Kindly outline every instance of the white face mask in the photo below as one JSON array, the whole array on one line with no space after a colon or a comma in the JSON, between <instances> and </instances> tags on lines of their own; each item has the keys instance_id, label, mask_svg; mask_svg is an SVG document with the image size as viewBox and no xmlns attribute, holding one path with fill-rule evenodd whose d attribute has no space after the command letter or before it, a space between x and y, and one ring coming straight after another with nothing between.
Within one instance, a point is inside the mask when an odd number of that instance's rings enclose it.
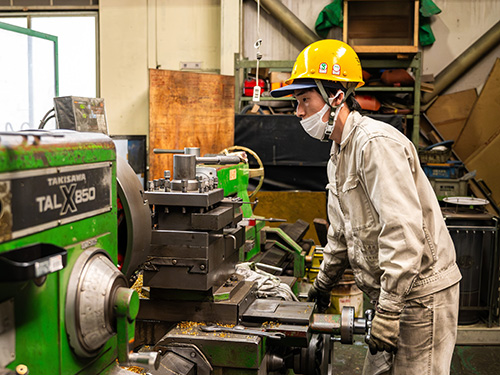
<instances>
[{"instance_id":1,"label":"white face mask","mask_svg":"<svg viewBox=\"0 0 500 375\"><path fill-rule=\"evenodd\" d=\"M324 140L327 128L328 122L323 122L323 117L326 112L330 110L330 106L329 107L326 103L321 110L305 119L299 121L300 122L305 131L312 137L319 140ZM333 125L334 128L338 113L342 107L343 103L339 106L331 106L336 110ZM343 92L340 89L333 98L329 98L330 105L334 102L333 101ZM333 127L329 133L330 135L333 131Z\"/></svg>"}]
</instances>

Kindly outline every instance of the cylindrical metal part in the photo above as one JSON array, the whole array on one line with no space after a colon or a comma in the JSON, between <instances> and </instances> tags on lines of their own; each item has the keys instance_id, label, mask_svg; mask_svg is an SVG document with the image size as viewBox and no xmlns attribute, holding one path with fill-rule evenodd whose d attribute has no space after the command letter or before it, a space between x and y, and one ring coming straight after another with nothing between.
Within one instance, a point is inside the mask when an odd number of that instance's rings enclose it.
<instances>
[{"instance_id":1,"label":"cylindrical metal part","mask_svg":"<svg viewBox=\"0 0 500 375\"><path fill-rule=\"evenodd\" d=\"M351 306L345 306L342 308L341 319L341 325L340 329L341 343L346 344L353 344L354 324L354 308Z\"/></svg>"},{"instance_id":2,"label":"cylindrical metal part","mask_svg":"<svg viewBox=\"0 0 500 375\"><path fill-rule=\"evenodd\" d=\"M174 180L196 180L196 155L186 155L180 154L178 155L174 155L173 162L173 172Z\"/></svg>"},{"instance_id":3,"label":"cylindrical metal part","mask_svg":"<svg viewBox=\"0 0 500 375\"><path fill-rule=\"evenodd\" d=\"M309 327L313 333L326 333L330 334L339 335L341 326L341 315L337 314L313 314L312 321Z\"/></svg>"},{"instance_id":4,"label":"cylindrical metal part","mask_svg":"<svg viewBox=\"0 0 500 375\"><path fill-rule=\"evenodd\" d=\"M183 154L184 152L184 150L177 150L159 149L153 149L153 153L158 154L162 154L167 153L172 154L170 153L177 154Z\"/></svg>"},{"instance_id":5,"label":"cylindrical metal part","mask_svg":"<svg viewBox=\"0 0 500 375\"><path fill-rule=\"evenodd\" d=\"M350 306L344 306L342 310L342 314L313 314L311 324L310 322L309 329L314 333L324 333L334 335L340 335L340 341L345 344L352 344L354 334L363 334L367 333L367 319L363 318L354 318L354 308Z\"/></svg>"},{"instance_id":6,"label":"cylindrical metal part","mask_svg":"<svg viewBox=\"0 0 500 375\"><path fill-rule=\"evenodd\" d=\"M270 265L263 263L256 263L255 265L259 268L264 270L273 271L277 271L281 273L283 272L283 268L278 267Z\"/></svg>"},{"instance_id":7,"label":"cylindrical metal part","mask_svg":"<svg viewBox=\"0 0 500 375\"><path fill-rule=\"evenodd\" d=\"M129 364L136 365L149 368L149 369L153 369L158 370L161 357L158 352L145 352L141 353L129 353Z\"/></svg>"},{"instance_id":8,"label":"cylindrical metal part","mask_svg":"<svg viewBox=\"0 0 500 375\"><path fill-rule=\"evenodd\" d=\"M282 23L285 28L306 46L321 39L310 29L279 0L260 0L260 5L264 8L276 19Z\"/></svg>"},{"instance_id":9,"label":"cylindrical metal part","mask_svg":"<svg viewBox=\"0 0 500 375\"><path fill-rule=\"evenodd\" d=\"M422 97L422 104L428 103L436 96L445 90L468 70L478 61L500 43L500 20L489 30L442 71L436 77L433 91L429 93L425 93Z\"/></svg>"},{"instance_id":10,"label":"cylindrical metal part","mask_svg":"<svg viewBox=\"0 0 500 375\"><path fill-rule=\"evenodd\" d=\"M223 156L225 155L218 155L216 156L211 156L197 157L196 160L198 163L207 164L237 164L241 162L241 160L239 156L233 155Z\"/></svg>"},{"instance_id":11,"label":"cylindrical metal part","mask_svg":"<svg viewBox=\"0 0 500 375\"><path fill-rule=\"evenodd\" d=\"M354 334L365 334L367 330L367 320L363 318L355 318L354 321Z\"/></svg>"},{"instance_id":12,"label":"cylindrical metal part","mask_svg":"<svg viewBox=\"0 0 500 375\"><path fill-rule=\"evenodd\" d=\"M196 157L200 157L200 148L198 147L185 147L184 150L184 154L189 155L195 155Z\"/></svg>"}]
</instances>

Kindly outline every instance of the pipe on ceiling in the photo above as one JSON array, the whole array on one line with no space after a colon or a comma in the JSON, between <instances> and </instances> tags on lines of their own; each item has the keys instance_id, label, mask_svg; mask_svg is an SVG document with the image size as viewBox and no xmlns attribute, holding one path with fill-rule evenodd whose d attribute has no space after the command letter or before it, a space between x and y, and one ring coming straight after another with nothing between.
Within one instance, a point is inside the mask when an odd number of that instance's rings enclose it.
<instances>
[{"instance_id":1,"label":"pipe on ceiling","mask_svg":"<svg viewBox=\"0 0 500 375\"><path fill-rule=\"evenodd\" d=\"M434 83L434 89L432 92L426 93L422 96L422 104L427 104L438 95L449 87L479 60L488 53L500 43L500 21L499 21L473 44L436 76Z\"/></svg>"},{"instance_id":2,"label":"pipe on ceiling","mask_svg":"<svg viewBox=\"0 0 500 375\"><path fill-rule=\"evenodd\" d=\"M277 20L281 22L286 29L294 36L306 46L321 39L310 29L292 12L282 3L278 0L260 0L261 7L262 7Z\"/></svg>"}]
</instances>

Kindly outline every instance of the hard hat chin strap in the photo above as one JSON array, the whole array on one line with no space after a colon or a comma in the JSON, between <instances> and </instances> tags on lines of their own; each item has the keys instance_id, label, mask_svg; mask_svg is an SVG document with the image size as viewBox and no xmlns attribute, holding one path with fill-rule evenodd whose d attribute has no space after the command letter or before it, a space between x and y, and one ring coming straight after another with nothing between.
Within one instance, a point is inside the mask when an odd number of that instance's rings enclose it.
<instances>
[{"instance_id":1,"label":"hard hat chin strap","mask_svg":"<svg viewBox=\"0 0 500 375\"><path fill-rule=\"evenodd\" d=\"M315 82L319 90L321 95L325 102L330 108L330 112L327 125L325 130L325 134L322 141L328 141L333 131L337 115L338 115L337 110L339 108L344 104L346 100L354 91L356 86L354 85L350 85L345 93L341 102L338 106L332 106L329 99L328 95L325 89L321 80L315 79Z\"/></svg>"}]
</instances>

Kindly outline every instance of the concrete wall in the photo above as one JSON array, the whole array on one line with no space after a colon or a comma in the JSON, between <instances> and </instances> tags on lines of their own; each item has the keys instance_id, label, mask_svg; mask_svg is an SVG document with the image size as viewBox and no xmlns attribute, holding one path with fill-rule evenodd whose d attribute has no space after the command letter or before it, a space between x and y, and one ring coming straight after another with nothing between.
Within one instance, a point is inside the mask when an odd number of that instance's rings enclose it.
<instances>
[{"instance_id":1,"label":"concrete wall","mask_svg":"<svg viewBox=\"0 0 500 375\"><path fill-rule=\"evenodd\" d=\"M101 96L106 99L109 127L112 134L148 134L148 85L148 68L179 70L182 62L202 62L200 71L232 75L233 69L233 54L241 49L244 56L254 60L256 51L253 45L259 33L263 41L261 49L265 60L293 60L304 46L291 35L265 11L261 11L260 32L257 34L256 0L100 0L100 40ZM443 11L432 18L432 26L437 40L434 46L423 48L423 73L436 75L498 21L500 13L500 0L433 0ZM448 91L453 92L473 88L481 89L496 57L500 57L500 47L499 46ZM331 0L300 1L282 0L311 30L320 11ZM341 38L340 30L331 30L329 37Z\"/></svg>"},{"instance_id":2,"label":"concrete wall","mask_svg":"<svg viewBox=\"0 0 500 375\"><path fill-rule=\"evenodd\" d=\"M105 98L110 133L118 135L147 135L149 118L149 69L181 70L184 63L200 63L200 68L195 69L200 72L230 74L234 71L234 53L239 50L240 0L100 0L99 10L100 38L101 97Z\"/></svg>"},{"instance_id":3,"label":"concrete wall","mask_svg":"<svg viewBox=\"0 0 500 375\"><path fill-rule=\"evenodd\" d=\"M149 96L148 69L148 9L146 0L101 0L99 15L100 37L100 89L101 97L105 99L109 131L114 135L144 135L148 133L148 118Z\"/></svg>"},{"instance_id":4,"label":"concrete wall","mask_svg":"<svg viewBox=\"0 0 500 375\"><path fill-rule=\"evenodd\" d=\"M440 72L480 37L500 20L500 1L496 0L433 0L443 12L432 18L431 25L437 41L431 46L423 48L423 74L432 74L436 75ZM475 88L480 92L493 66L495 60L500 57L500 44L485 57L465 75L445 92L450 93Z\"/></svg>"}]
</instances>

